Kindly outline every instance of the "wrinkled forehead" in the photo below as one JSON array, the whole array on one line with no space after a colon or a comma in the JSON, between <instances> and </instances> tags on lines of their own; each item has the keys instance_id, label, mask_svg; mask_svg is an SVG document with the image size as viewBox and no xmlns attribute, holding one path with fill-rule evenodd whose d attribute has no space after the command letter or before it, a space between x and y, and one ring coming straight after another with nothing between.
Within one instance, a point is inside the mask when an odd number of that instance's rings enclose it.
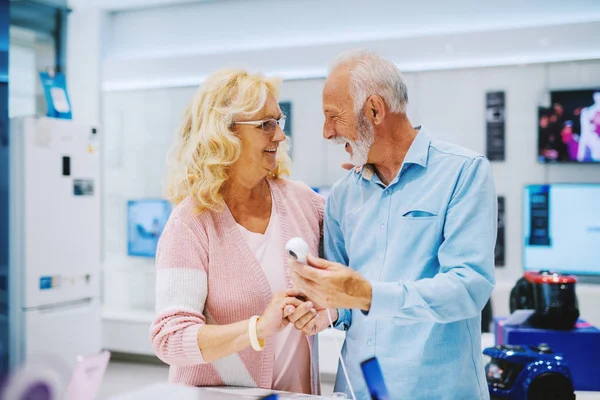
<instances>
[{"instance_id":1,"label":"wrinkled forehead","mask_svg":"<svg viewBox=\"0 0 600 400\"><path fill-rule=\"evenodd\" d=\"M352 99L350 91L350 69L346 67L340 67L333 70L326 80L323 91L323 100L324 106L327 105L341 107L348 105L352 105Z\"/></svg>"}]
</instances>

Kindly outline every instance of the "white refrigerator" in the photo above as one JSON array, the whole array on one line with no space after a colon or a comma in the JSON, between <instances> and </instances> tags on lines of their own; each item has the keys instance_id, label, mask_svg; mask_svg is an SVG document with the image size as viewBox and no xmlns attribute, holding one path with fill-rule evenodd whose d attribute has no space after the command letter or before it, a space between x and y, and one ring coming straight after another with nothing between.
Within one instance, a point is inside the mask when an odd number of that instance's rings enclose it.
<instances>
[{"instance_id":1,"label":"white refrigerator","mask_svg":"<svg viewBox=\"0 0 600 400\"><path fill-rule=\"evenodd\" d=\"M101 222L100 152L98 132L95 128L78 124L72 121L42 117L29 117L10 120L11 141L10 152L10 261L9 276L10 364L13 369L32 356L51 355L59 356L70 366L74 366L78 357L98 353L101 349L101 311L100 298Z\"/></svg>"}]
</instances>

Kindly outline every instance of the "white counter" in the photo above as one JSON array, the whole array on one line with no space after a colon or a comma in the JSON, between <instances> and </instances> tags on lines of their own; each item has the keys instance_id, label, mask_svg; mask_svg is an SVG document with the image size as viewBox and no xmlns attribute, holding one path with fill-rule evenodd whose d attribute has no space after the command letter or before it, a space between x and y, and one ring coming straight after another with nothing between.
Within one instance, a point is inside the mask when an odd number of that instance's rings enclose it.
<instances>
[{"instance_id":1,"label":"white counter","mask_svg":"<svg viewBox=\"0 0 600 400\"><path fill-rule=\"evenodd\" d=\"M241 399L259 399L272 393L273 391L261 389L249 388L200 388L164 383L159 383L147 387L140 390L112 397L108 400L165 400L169 399L186 400L218 400ZM277 392L279 399L327 399L327 397L296 394L281 392Z\"/></svg>"},{"instance_id":2,"label":"white counter","mask_svg":"<svg viewBox=\"0 0 600 400\"><path fill-rule=\"evenodd\" d=\"M200 388L164 383L158 383L139 390L111 397L109 400L167 400L171 399L184 400L218 400L241 399L259 399L274 392L269 390L259 389L233 388ZM330 397L316 396L277 392L280 399L327 399ZM600 400L600 392L575 392L577 400Z\"/></svg>"}]
</instances>

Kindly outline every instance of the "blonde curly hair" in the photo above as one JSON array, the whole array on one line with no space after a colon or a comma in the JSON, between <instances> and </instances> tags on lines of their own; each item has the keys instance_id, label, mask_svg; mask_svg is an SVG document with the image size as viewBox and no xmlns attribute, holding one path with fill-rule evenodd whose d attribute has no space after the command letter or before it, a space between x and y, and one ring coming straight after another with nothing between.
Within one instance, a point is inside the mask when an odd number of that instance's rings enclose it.
<instances>
[{"instance_id":1,"label":"blonde curly hair","mask_svg":"<svg viewBox=\"0 0 600 400\"><path fill-rule=\"evenodd\" d=\"M233 122L251 117L262 109L270 95L278 98L281 81L276 79L239 70L221 70L208 77L198 89L186 110L177 132L176 138L168 158L168 178L166 191L168 199L176 205L189 196L194 197L200 211L205 210L221 211L224 205L222 189L229 177L228 170L238 159L242 150L240 140L232 130ZM290 173L290 158L288 154L288 138L280 144L276 158L276 167L270 174L270 178L279 178Z\"/></svg>"}]
</instances>

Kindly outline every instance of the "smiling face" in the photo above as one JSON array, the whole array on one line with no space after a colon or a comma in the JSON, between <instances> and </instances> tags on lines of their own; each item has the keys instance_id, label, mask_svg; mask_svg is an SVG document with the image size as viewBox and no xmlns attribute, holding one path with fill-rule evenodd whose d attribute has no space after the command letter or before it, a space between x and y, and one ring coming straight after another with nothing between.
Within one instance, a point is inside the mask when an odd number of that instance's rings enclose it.
<instances>
[{"instance_id":1,"label":"smiling face","mask_svg":"<svg viewBox=\"0 0 600 400\"><path fill-rule=\"evenodd\" d=\"M572 138L573 134L572 126L570 125L565 125L561 132L561 136L564 143L568 143Z\"/></svg>"},{"instance_id":2,"label":"smiling face","mask_svg":"<svg viewBox=\"0 0 600 400\"><path fill-rule=\"evenodd\" d=\"M259 179L266 176L277 167L277 162L276 158L279 145L286 138L284 133L280 127L276 126L273 132L269 133L265 126L258 123L250 125L236 124L235 129L241 143L241 153L239 158L234 164L233 169L247 176L250 175ZM258 121L270 119L278 119L283 115L274 96L269 95L264 106L259 112L243 121Z\"/></svg>"},{"instance_id":3,"label":"smiling face","mask_svg":"<svg viewBox=\"0 0 600 400\"><path fill-rule=\"evenodd\" d=\"M361 110L357 115L354 108L354 103L350 91L350 70L346 67L340 67L332 72L326 81L323 93L323 109L325 120L323 131L324 138L339 144L344 144L346 151L350 154L352 163L357 166L367 164L369 152L374 140L374 130L371 122Z\"/></svg>"}]
</instances>

